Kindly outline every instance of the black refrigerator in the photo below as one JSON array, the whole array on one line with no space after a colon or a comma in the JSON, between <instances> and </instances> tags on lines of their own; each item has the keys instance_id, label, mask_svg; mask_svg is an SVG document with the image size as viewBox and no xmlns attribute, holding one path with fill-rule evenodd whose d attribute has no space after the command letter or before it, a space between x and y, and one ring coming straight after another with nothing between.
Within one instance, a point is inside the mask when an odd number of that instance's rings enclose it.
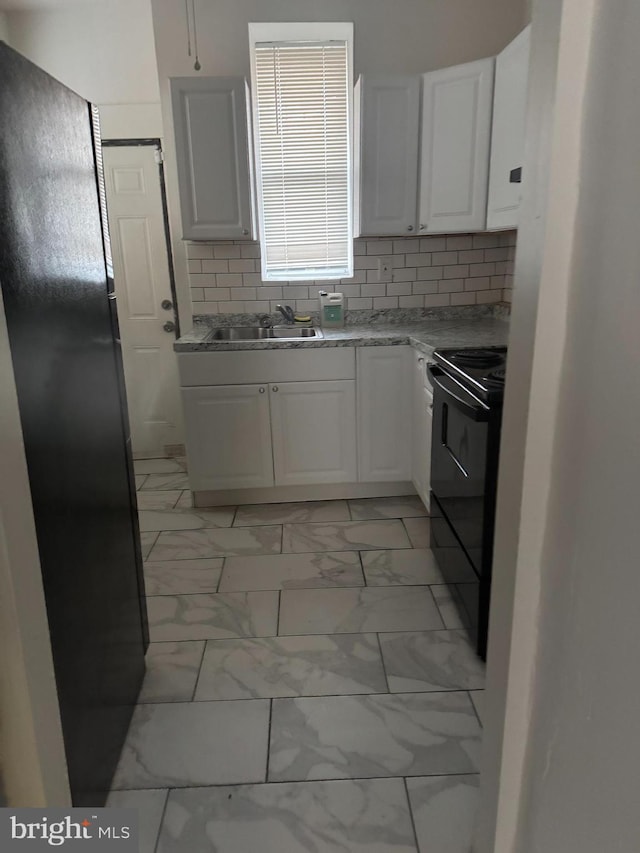
<instances>
[{"instance_id":1,"label":"black refrigerator","mask_svg":"<svg viewBox=\"0 0 640 853\"><path fill-rule=\"evenodd\" d=\"M144 655L148 641L134 480L106 217L97 112L87 102L0 41L0 285L5 308L29 474L68 768L74 805L102 805L108 791L144 673Z\"/></svg>"}]
</instances>

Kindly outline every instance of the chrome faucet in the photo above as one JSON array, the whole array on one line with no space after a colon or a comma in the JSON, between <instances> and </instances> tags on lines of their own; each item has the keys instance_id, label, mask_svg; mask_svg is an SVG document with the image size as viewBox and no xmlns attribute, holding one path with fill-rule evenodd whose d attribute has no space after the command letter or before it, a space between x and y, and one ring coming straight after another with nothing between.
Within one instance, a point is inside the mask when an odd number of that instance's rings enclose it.
<instances>
[{"instance_id":1,"label":"chrome faucet","mask_svg":"<svg viewBox=\"0 0 640 853\"><path fill-rule=\"evenodd\" d=\"M281 313L286 323L290 325L294 324L295 319L295 315L293 309L288 305L283 306L279 304L276 305L277 310Z\"/></svg>"}]
</instances>

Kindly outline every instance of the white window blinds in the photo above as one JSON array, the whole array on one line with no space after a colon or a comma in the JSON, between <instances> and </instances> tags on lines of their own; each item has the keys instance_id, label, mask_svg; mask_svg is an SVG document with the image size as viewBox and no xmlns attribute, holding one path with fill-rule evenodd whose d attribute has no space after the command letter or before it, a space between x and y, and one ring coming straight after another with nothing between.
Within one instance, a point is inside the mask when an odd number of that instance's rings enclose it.
<instances>
[{"instance_id":1,"label":"white window blinds","mask_svg":"<svg viewBox=\"0 0 640 853\"><path fill-rule=\"evenodd\" d=\"M269 280L344 278L353 274L351 185L349 68L348 43L344 41L256 43L254 47L254 106L263 278Z\"/></svg>"}]
</instances>

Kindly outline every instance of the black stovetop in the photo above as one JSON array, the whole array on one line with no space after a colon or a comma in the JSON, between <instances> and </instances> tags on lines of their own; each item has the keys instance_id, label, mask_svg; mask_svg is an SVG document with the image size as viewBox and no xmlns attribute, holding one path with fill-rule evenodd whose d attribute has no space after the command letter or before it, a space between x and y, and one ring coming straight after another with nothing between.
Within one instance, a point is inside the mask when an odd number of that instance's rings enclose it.
<instances>
[{"instance_id":1,"label":"black stovetop","mask_svg":"<svg viewBox=\"0 0 640 853\"><path fill-rule=\"evenodd\" d=\"M442 367L451 375L483 399L495 402L501 402L503 398L506 370L507 347L497 347L448 349L436 349L433 354L434 361Z\"/></svg>"}]
</instances>

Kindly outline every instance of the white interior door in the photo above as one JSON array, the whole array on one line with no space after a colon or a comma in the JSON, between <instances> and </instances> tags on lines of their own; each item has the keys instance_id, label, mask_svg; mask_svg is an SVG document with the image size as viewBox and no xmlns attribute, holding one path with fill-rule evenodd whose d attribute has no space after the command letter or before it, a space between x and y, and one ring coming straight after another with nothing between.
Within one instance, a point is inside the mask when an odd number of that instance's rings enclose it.
<instances>
[{"instance_id":1,"label":"white interior door","mask_svg":"<svg viewBox=\"0 0 640 853\"><path fill-rule=\"evenodd\" d=\"M175 332L165 330L164 325L175 321L172 299L163 213L159 168L154 146L104 147L105 177L115 283L133 451L136 457L165 455L165 446L184 443L176 356L173 350ZM162 302L171 302L170 308L162 308Z\"/></svg>"}]
</instances>

